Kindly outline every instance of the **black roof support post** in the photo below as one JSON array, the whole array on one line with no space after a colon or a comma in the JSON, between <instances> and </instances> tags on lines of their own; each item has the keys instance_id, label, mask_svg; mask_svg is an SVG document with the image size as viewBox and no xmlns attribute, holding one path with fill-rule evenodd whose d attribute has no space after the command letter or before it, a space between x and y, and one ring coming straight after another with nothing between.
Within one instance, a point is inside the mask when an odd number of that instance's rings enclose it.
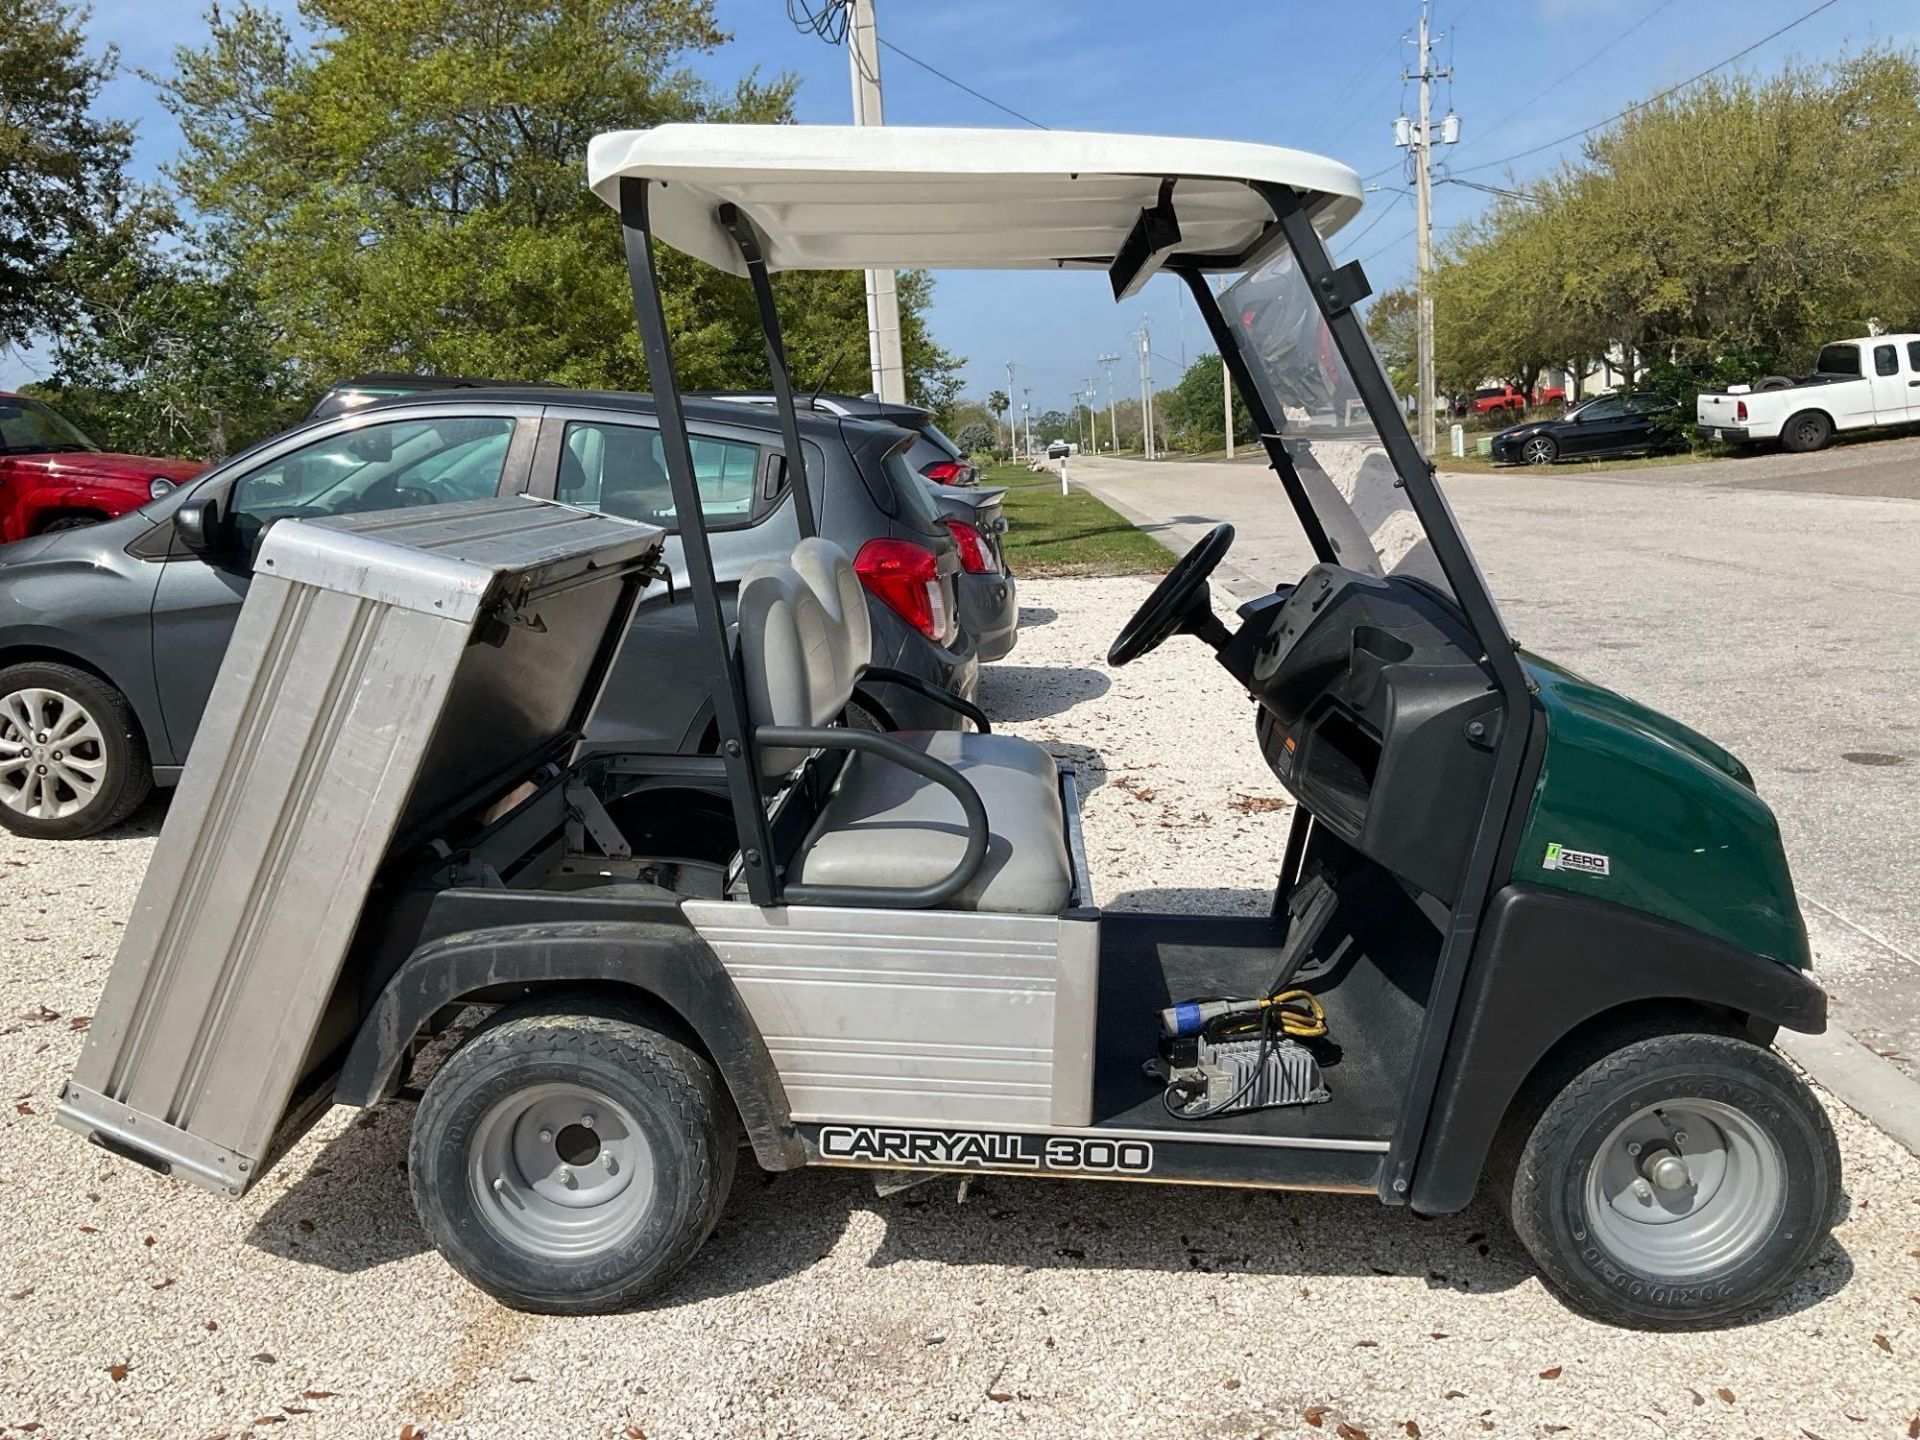
<instances>
[{"instance_id":1,"label":"black roof support post","mask_svg":"<svg viewBox=\"0 0 1920 1440\"><path fill-rule=\"evenodd\" d=\"M1278 219L1336 346L1380 434L1388 456L1457 601L1480 645L1504 701L1504 715L1490 784L1443 937L1421 1031L1380 1182L1380 1197L1389 1203L1407 1203L1483 912L1501 878L1496 873L1505 827L1522 769L1533 712L1526 678L1487 584L1437 483L1432 466L1418 448L1354 306L1370 292L1358 262L1336 268L1299 195L1291 187L1254 182Z\"/></svg>"},{"instance_id":2,"label":"black roof support post","mask_svg":"<svg viewBox=\"0 0 1920 1440\"><path fill-rule=\"evenodd\" d=\"M770 832L751 736L745 723L747 711L741 674L733 659L720 602L652 252L648 215L648 181L628 176L619 180L620 215L634 311L643 344L699 634L703 675L696 677L709 685L750 898L758 905L771 905L777 896Z\"/></svg>"},{"instance_id":3,"label":"black roof support post","mask_svg":"<svg viewBox=\"0 0 1920 1440\"><path fill-rule=\"evenodd\" d=\"M1275 399L1269 394L1263 374L1249 366L1233 330L1221 311L1217 298L1198 269L1188 269L1184 272L1187 285L1261 438L1262 444L1317 558L1320 562L1337 563L1338 558L1287 449L1276 416L1284 418Z\"/></svg>"},{"instance_id":4,"label":"black roof support post","mask_svg":"<svg viewBox=\"0 0 1920 1440\"><path fill-rule=\"evenodd\" d=\"M717 208L716 217L732 237L747 266L756 301L787 458L788 477L795 499L796 520L802 538L816 536L818 530L798 426L781 328L759 234L733 203L724 203Z\"/></svg>"}]
</instances>

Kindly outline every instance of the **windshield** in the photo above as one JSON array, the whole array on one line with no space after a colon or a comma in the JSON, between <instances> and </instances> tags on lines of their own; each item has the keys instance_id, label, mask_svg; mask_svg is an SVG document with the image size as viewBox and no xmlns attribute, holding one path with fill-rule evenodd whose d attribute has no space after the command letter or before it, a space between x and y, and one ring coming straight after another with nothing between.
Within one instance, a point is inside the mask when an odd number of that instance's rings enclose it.
<instances>
[{"instance_id":1,"label":"windshield","mask_svg":"<svg viewBox=\"0 0 1920 1440\"><path fill-rule=\"evenodd\" d=\"M1398 484L1377 429L1290 252L1243 276L1220 294L1218 304L1255 373L1263 382L1311 503L1333 546L1338 564L1375 575L1410 574L1445 588L1446 583L1425 534Z\"/></svg>"},{"instance_id":2,"label":"windshield","mask_svg":"<svg viewBox=\"0 0 1920 1440\"><path fill-rule=\"evenodd\" d=\"M0 397L0 453L17 454L65 451L94 451L99 448L82 432L50 407L23 397Z\"/></svg>"}]
</instances>

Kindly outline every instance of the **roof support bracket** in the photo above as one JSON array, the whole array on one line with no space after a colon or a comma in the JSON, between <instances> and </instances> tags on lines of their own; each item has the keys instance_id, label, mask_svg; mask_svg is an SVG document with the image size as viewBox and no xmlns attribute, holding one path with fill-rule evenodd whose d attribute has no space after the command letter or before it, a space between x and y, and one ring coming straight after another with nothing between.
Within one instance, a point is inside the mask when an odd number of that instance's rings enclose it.
<instances>
[{"instance_id":1,"label":"roof support bracket","mask_svg":"<svg viewBox=\"0 0 1920 1440\"><path fill-rule=\"evenodd\" d=\"M802 539L818 534L811 490L808 486L804 451L801 443L781 327L760 236L737 206L729 202L718 206L715 219L729 232L745 263L754 292L783 439L788 482L794 496L796 518Z\"/></svg>"},{"instance_id":2,"label":"roof support bracket","mask_svg":"<svg viewBox=\"0 0 1920 1440\"><path fill-rule=\"evenodd\" d=\"M1322 276L1319 283L1329 317L1343 315L1373 293L1360 261L1355 260Z\"/></svg>"},{"instance_id":3,"label":"roof support bracket","mask_svg":"<svg viewBox=\"0 0 1920 1440\"><path fill-rule=\"evenodd\" d=\"M1181 244L1182 234L1173 204L1174 178L1161 180L1156 204L1141 209L1133 226L1109 267L1109 276L1116 302L1124 300L1137 292L1161 267L1167 258Z\"/></svg>"}]
</instances>

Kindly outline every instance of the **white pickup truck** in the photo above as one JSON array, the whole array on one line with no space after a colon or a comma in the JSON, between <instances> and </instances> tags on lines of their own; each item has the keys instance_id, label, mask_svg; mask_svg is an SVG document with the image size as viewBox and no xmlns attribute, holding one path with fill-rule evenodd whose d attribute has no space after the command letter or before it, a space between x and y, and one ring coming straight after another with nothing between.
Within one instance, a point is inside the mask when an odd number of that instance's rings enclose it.
<instances>
[{"instance_id":1,"label":"white pickup truck","mask_svg":"<svg viewBox=\"0 0 1920 1440\"><path fill-rule=\"evenodd\" d=\"M1822 347L1812 376L1797 381L1773 376L1754 385L1698 394L1696 422L1703 438L1740 443L1777 440L1789 451L1808 452L1824 448L1837 432L1920 423L1920 335L1902 334L1839 341Z\"/></svg>"}]
</instances>

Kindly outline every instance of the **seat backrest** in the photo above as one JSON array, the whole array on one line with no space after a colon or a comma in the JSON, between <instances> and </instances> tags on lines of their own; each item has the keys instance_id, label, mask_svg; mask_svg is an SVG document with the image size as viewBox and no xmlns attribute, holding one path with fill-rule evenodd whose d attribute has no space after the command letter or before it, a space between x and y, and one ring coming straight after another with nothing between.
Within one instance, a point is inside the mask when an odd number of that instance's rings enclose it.
<instances>
[{"instance_id":1,"label":"seat backrest","mask_svg":"<svg viewBox=\"0 0 1920 1440\"><path fill-rule=\"evenodd\" d=\"M872 631L866 591L845 551L832 541L816 536L800 540L791 554L791 564L814 591L835 624L847 652L842 662L851 665L856 673L872 662Z\"/></svg>"},{"instance_id":2,"label":"seat backrest","mask_svg":"<svg viewBox=\"0 0 1920 1440\"><path fill-rule=\"evenodd\" d=\"M738 636L750 725L820 726L829 723L846 708L864 656L856 663L845 624L830 613L813 586L786 560L762 562L748 571L741 582L737 606ZM804 761L807 751L756 747L761 771L767 777L783 776Z\"/></svg>"},{"instance_id":3,"label":"seat backrest","mask_svg":"<svg viewBox=\"0 0 1920 1440\"><path fill-rule=\"evenodd\" d=\"M660 441L656 432L624 426L609 426L606 431L600 509L605 513L631 519L656 519L673 511L670 481L659 451Z\"/></svg>"}]
</instances>

